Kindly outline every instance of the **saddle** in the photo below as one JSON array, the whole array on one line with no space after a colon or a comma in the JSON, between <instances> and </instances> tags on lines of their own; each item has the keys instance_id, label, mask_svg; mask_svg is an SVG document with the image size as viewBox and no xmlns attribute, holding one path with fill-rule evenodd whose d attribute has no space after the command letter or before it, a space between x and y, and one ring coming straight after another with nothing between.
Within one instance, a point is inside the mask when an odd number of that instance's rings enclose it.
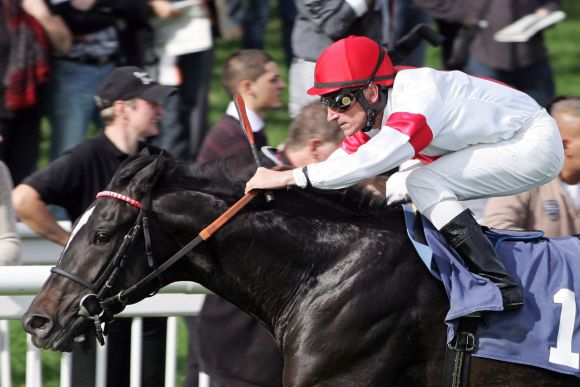
<instances>
[{"instance_id":1,"label":"saddle","mask_svg":"<svg viewBox=\"0 0 580 387\"><path fill-rule=\"evenodd\" d=\"M496 286L485 278L470 272L465 266L461 258L447 244L443 237L426 218L405 206L405 218L409 237L423 261L434 277L442 281L449 298L450 308L446 316L448 345L456 337L459 321L474 314L482 314L474 329L476 339L472 353L473 356L535 366L580 377L580 354L574 351L580 351L580 317L577 311L576 295L580 293L580 241L576 236L553 238L546 238L541 231L524 232L492 229L483 230L493 244L510 274L521 284L524 292L524 306L519 310L503 311L501 295Z\"/></svg>"}]
</instances>

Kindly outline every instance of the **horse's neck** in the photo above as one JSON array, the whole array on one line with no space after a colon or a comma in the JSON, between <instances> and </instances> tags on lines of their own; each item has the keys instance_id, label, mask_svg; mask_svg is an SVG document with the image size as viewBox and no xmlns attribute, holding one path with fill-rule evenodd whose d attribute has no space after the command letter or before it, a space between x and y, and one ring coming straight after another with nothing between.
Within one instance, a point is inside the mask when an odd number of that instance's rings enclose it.
<instances>
[{"instance_id":1,"label":"horse's neck","mask_svg":"<svg viewBox=\"0 0 580 387\"><path fill-rule=\"evenodd\" d=\"M401 262L400 255L409 255L410 245L405 239L402 219L390 222L393 228L388 230L342 221L329 221L321 218L315 219L273 211L243 215L225 227L209 243L210 251L220 262L214 266L215 272L208 279L216 292L253 314L273 328L280 325L292 312L298 298L307 297L308 293L324 292L326 287L343 287L342 281L367 275L366 271L376 265L389 266L395 263L388 260L394 257ZM396 242L398 251L382 251L391 249Z\"/></svg>"},{"instance_id":2,"label":"horse's neck","mask_svg":"<svg viewBox=\"0 0 580 387\"><path fill-rule=\"evenodd\" d=\"M305 230L305 225L290 217L270 214L266 217L262 214L256 213L242 216L226 226L208 243L210 252L217 261L212 276L208 280L218 293L260 319L268 326L272 328L291 310L296 296L307 282L315 276L317 272L332 264L332 259L340 247L323 241L320 236L326 232L319 230Z\"/></svg>"}]
</instances>

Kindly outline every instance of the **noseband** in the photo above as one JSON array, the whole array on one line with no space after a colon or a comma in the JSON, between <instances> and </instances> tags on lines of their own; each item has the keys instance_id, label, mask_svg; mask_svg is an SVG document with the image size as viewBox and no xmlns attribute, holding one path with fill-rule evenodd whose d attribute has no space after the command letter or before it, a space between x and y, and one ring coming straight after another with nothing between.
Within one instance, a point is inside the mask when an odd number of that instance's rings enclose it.
<instances>
[{"instance_id":1,"label":"noseband","mask_svg":"<svg viewBox=\"0 0 580 387\"><path fill-rule=\"evenodd\" d=\"M149 227L149 219L148 214L151 210L151 191L144 193L143 203L118 193L109 191L102 191L97 194L96 198L113 198L128 203L140 210L133 226L124 237L121 245L110 262L94 283L89 282L75 274L66 271L56 266L51 268L51 272L60 275L73 281L90 290L91 293L83 297L79 304L79 315L88 319L93 320L97 339L102 346L104 342L104 336L108 322L112 321L114 314L111 310L115 306L123 309L132 295L141 289L154 279L158 279L159 285L151 295L156 293L162 285L161 274L201 242L206 240L211 236L256 196L256 192L252 191L248 193L205 228L199 232L197 236L162 264L157 266L153 257ZM141 230L143 230L146 254L149 266L153 269L149 274L128 289L122 290L117 294L111 296L111 289L121 270L126 265L127 251ZM105 332L101 329L101 324L105 324Z\"/></svg>"}]
</instances>

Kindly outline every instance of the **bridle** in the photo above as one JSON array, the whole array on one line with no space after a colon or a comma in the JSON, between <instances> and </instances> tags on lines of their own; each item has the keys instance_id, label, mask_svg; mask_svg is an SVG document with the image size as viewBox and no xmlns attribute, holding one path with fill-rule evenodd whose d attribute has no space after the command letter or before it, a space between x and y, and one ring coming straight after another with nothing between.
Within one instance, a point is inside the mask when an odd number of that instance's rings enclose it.
<instances>
[{"instance_id":1,"label":"bridle","mask_svg":"<svg viewBox=\"0 0 580 387\"><path fill-rule=\"evenodd\" d=\"M79 314L94 321L98 341L103 344L104 340L101 323L105 324L113 319L113 313L109 312L114 303L109 302L109 306L103 307L103 301L112 299L116 300L116 306L124 308L128 299L121 293L111 297L111 290L118 277L121 268L126 265L127 255L126 253L142 230L145 244L145 250L149 267L155 272L158 267L153 256L153 251L151 243L149 215L151 211L151 195L150 190L144 194L143 203L118 193L109 191L103 191L96 194L97 198L106 197L113 198L127 203L139 209L138 215L133 225L124 237L123 241L111 260L96 280L92 283L75 274L71 273L56 266L51 268L51 272L67 278L86 288L91 292L83 297L79 304ZM159 287L161 286L161 279L158 275Z\"/></svg>"},{"instance_id":2,"label":"bridle","mask_svg":"<svg viewBox=\"0 0 580 387\"><path fill-rule=\"evenodd\" d=\"M149 213L152 213L151 204L152 200L150 191L145 192L142 203L122 194L110 191L102 191L97 194L96 198L112 198L130 204L140 210L133 225L124 237L123 241L111 260L93 284L77 275L64 270L55 265L50 272L63 276L92 291L83 297L79 303L79 315L93 321L97 339L102 346L106 332L107 323L112 321L114 314L125 307L130 297L154 280L158 280L158 287L151 295L155 294L162 285L161 274L196 246L210 237L257 195L254 190L245 195L208 226L199 232L197 236L158 267L153 256L149 225ZM126 264L128 250L142 229L143 231L147 261L152 270L149 274L127 289L119 291L116 295L111 295L111 290L121 270ZM101 324L106 325L103 333Z\"/></svg>"}]
</instances>

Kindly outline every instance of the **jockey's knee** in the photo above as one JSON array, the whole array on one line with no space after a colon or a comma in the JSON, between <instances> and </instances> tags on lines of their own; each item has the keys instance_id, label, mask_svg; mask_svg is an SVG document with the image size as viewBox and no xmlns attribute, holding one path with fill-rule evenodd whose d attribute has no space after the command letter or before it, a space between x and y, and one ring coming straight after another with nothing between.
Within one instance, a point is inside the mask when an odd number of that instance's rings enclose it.
<instances>
[{"instance_id":1,"label":"jockey's knee","mask_svg":"<svg viewBox=\"0 0 580 387\"><path fill-rule=\"evenodd\" d=\"M406 190L410 198L420 212L424 211L438 203L450 200L457 201L457 196L450 187L444 186L444 180L435 172L427 168L419 168L408 175L406 179Z\"/></svg>"}]
</instances>

